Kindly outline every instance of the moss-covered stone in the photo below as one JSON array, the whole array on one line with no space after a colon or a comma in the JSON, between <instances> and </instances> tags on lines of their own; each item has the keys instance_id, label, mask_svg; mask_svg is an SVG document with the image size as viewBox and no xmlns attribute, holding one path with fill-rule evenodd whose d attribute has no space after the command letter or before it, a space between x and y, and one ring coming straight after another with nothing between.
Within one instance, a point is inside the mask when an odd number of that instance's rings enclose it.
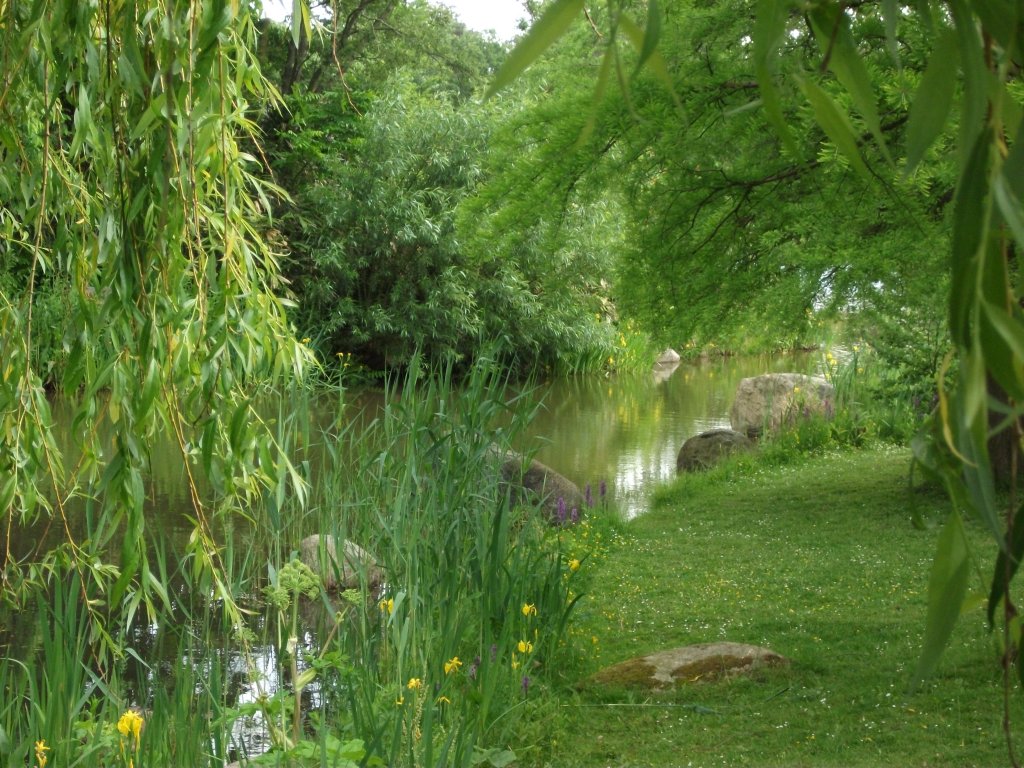
<instances>
[{"instance_id":1,"label":"moss-covered stone","mask_svg":"<svg viewBox=\"0 0 1024 768\"><path fill-rule=\"evenodd\" d=\"M769 649L751 645L729 642L716 642L680 647L628 660L602 670L583 682L581 686L637 687L652 690L662 690L685 684L714 681L723 677L746 674L765 667L788 666L789 660Z\"/></svg>"}]
</instances>

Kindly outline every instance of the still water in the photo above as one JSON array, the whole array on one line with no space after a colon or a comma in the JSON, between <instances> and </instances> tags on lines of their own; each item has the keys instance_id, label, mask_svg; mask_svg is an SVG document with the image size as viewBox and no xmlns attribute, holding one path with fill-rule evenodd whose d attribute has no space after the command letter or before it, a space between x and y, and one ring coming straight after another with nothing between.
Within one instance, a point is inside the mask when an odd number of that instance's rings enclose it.
<instances>
[{"instance_id":1,"label":"still water","mask_svg":"<svg viewBox=\"0 0 1024 768\"><path fill-rule=\"evenodd\" d=\"M740 379L768 372L814 372L821 362L815 353L765 357L722 357L657 369L642 375L564 379L540 385L530 395L541 403L528 429L517 438L516 449L528 453L577 484L582 490L590 483L595 495L602 480L623 516L629 519L644 512L654 487L675 477L676 455L686 439L709 429L730 425L728 413ZM192 511L179 448L169 439L152 445L147 494L150 518L160 520L161 531L173 539L185 540L192 532ZM367 421L383 406L383 394L369 391L350 395L345 410L355 421ZM328 425L337 418L338 400L327 397L311 420ZM59 402L54 404L55 422L69 432L74 410ZM267 418L285 418L287 403L272 403ZM315 450L305 457L315 467L322 459ZM73 452L72 441L65 435L63 448Z\"/></svg>"},{"instance_id":2,"label":"still water","mask_svg":"<svg viewBox=\"0 0 1024 768\"><path fill-rule=\"evenodd\" d=\"M536 458L577 483L582 490L589 482L595 490L604 479L624 517L632 518L644 511L654 487L675 477L676 456L686 439L712 428L729 426L729 409L740 379L769 372L813 372L819 361L815 354L766 357L725 357L660 369L646 376L564 380L551 383L540 389L543 405L527 434L524 448L537 447Z\"/></svg>"},{"instance_id":3,"label":"still water","mask_svg":"<svg viewBox=\"0 0 1024 768\"><path fill-rule=\"evenodd\" d=\"M677 455L686 439L706 430L729 426L729 410L740 378L778 372L813 373L819 365L818 354L805 354L719 357L657 369L645 375L564 379L541 385L534 394L542 402L534 420L517 441L517 450L531 455L579 485L582 490L590 483L595 493L603 480L613 501L627 519L643 513L654 487L675 477ZM147 489L154 511L171 531L187 536L192 526L186 515L192 513L176 444L154 445L151 487ZM366 418L382 406L383 396L377 391L351 395L346 411ZM322 413L314 415L314 421L329 423L335 420L337 401L327 397Z\"/></svg>"}]
</instances>

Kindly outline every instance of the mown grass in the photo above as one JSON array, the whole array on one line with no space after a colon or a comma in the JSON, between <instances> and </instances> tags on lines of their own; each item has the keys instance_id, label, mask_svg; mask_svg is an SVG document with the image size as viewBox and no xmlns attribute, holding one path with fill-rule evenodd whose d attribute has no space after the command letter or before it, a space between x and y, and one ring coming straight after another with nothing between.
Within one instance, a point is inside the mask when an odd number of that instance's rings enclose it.
<instances>
[{"instance_id":1,"label":"mown grass","mask_svg":"<svg viewBox=\"0 0 1024 768\"><path fill-rule=\"evenodd\" d=\"M935 678L909 691L924 626L929 568L938 528L915 529L910 518L915 511L927 521L940 521L949 503L939 489L911 486L908 451L891 447L823 455L780 467L749 459L703 476L686 477L658 494L651 512L633 522L591 578L591 592L578 604L577 640L594 651L581 657L580 676L637 655L692 643L727 640L768 646L792 660L791 668L762 673L753 678L689 685L667 694L588 689L536 708L535 732L522 735L533 747L516 749L526 764L562 766L987 766L1009 764L1002 727L1003 689L996 635L989 635L981 607L964 615ZM982 530L970 531L985 572L993 554ZM1019 689L1010 693L1012 722L1024 725ZM974 591L985 592L981 571L973 579Z\"/></svg>"}]
</instances>

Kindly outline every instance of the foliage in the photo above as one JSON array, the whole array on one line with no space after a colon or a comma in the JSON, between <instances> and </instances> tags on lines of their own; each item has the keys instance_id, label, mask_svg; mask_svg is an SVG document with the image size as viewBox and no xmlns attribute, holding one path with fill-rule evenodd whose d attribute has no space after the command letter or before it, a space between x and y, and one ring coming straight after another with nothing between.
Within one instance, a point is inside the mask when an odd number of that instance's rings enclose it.
<instances>
[{"instance_id":1,"label":"foliage","mask_svg":"<svg viewBox=\"0 0 1024 768\"><path fill-rule=\"evenodd\" d=\"M531 507L513 505L498 468L501 457L531 415L505 388L505 377L494 364L472 368L464 387L454 390L449 371L424 373L415 365L380 405L377 417L356 430L355 404L341 391L333 402L299 387L288 395L276 425L275 440L306 467L311 481L307 506L281 491L270 494L251 512L253 525L223 530L224 579L232 599L247 608L238 621L226 621L216 595L194 589L190 561L177 561L161 542L153 545L156 561L175 564L160 577L173 597L169 607L158 605L154 621L139 616L119 638L126 655L101 668L92 655L88 616L77 598L82 586L73 570L38 595L37 632L43 647L21 638L0 657L0 761L17 764L35 740L50 744L52 764L108 765L119 744L112 726L129 704L146 709L139 764L176 764L174 750L192 765L265 754L258 762L338 760L371 765L465 765L487 753L495 759L515 741L516 729L537 698L565 682L563 664L574 605L613 532L612 511L597 497L577 527L552 527ZM374 554L387 579L379 585L362 572L355 590L324 591L320 575L294 557L299 541L310 531L358 542ZM0 627L12 627L5 612Z\"/></svg>"},{"instance_id":2,"label":"foliage","mask_svg":"<svg viewBox=\"0 0 1024 768\"><path fill-rule=\"evenodd\" d=\"M947 188L937 187L939 205L951 200L951 286L948 303L949 330L958 364L955 389L947 390L940 370L939 409L932 443L921 442L917 457L944 482L955 505L933 563L929 616L919 676L933 672L959 615L969 570L962 512L970 512L989 530L1002 554L991 581L989 620L1002 611L1007 691L1011 661L1020 659L1021 625L1010 597L1010 583L1024 547L1024 536L1015 535L1016 484L1021 435L1019 403L1024 397L1024 320L1016 277L1016 249L1024 243L1019 164L1024 155L1017 140L1021 111L1019 82L1020 16L1017 6L961 2L849 7L843 3L823 2L808 8L788 0L764 0L746 37L732 37L733 44L753 43L749 65L754 72L765 119L777 130L782 154L799 157L801 129L794 130L786 116L794 104L811 113L822 147L865 182L878 179L886 190L913 181L919 168L928 184L946 178ZM651 2L644 33L628 14L628 3L611 3L610 36L605 56L619 63L615 31L628 38L655 75L663 75L647 54L661 42L671 47L673 38L662 36L661 13ZM875 69L886 56L899 77L909 67L923 72L906 116L906 133L893 139L882 120L894 91L876 80ZM950 140L942 132L953 113L956 124L955 150L943 154L953 172L929 170L922 160ZM565 31L541 19L536 28L545 30L543 41L529 40L532 58ZM1010 475L1010 501L1003 506L995 493L998 466ZM559 18L570 3L560 0L544 11L549 19ZM595 104L601 107L604 84L597 80ZM1000 446L1005 455L994 461L989 446ZM522 69L522 59L513 51L509 60ZM884 50L870 48L875 40L884 41Z\"/></svg>"},{"instance_id":3,"label":"foliage","mask_svg":"<svg viewBox=\"0 0 1024 768\"><path fill-rule=\"evenodd\" d=\"M369 613L354 631L338 634L338 649L348 658L363 660L341 683L363 693L346 704L370 750L393 764L465 763L474 750L503 745L537 688L556 674L571 611L584 576L580 565L597 543L550 526L531 508L513 506L498 469L503 454L532 415L520 399L505 395L504 376L492 362L474 365L455 400L450 369L442 376L423 376L414 360L400 392L389 392L384 413L358 439L351 433L325 437L335 471L326 475L313 497L316 529L358 542L374 553L388 577L384 593L369 597ZM594 521L582 529L585 537Z\"/></svg>"},{"instance_id":4,"label":"foliage","mask_svg":"<svg viewBox=\"0 0 1024 768\"><path fill-rule=\"evenodd\" d=\"M463 353L478 335L480 324L466 262L455 239L453 210L480 173L475 161L486 135L481 113L457 112L444 102L418 94L411 83L393 82L391 96L377 98L357 124L358 135L324 159L323 176L333 182L299 189L301 210L317 219L285 221L299 225L292 240L304 257L294 256L289 269L300 299L297 321L325 354L348 350L377 367L405 360L417 346L436 358Z\"/></svg>"},{"instance_id":5,"label":"foliage","mask_svg":"<svg viewBox=\"0 0 1024 768\"><path fill-rule=\"evenodd\" d=\"M112 644L102 618L130 619L143 603L150 611L169 598L150 568L145 545L145 481L151 440L160 432L173 434L187 467L196 524L191 556L198 584L221 593L230 610L233 604L223 584L210 526L213 513L237 510L283 480L291 467L286 457L278 457L251 405L253 390L266 382L301 374L309 358L291 336L278 290L277 256L258 231L275 189L257 177L255 160L239 143L253 134L249 101L274 98L252 55L255 31L248 6L214 1L185 4L128 1L103 3L6 4L0 10L0 49L6 74L0 102L0 262L22 271L0 296L0 430L0 502L7 532L18 531L44 516L67 533L64 549L35 562L17 563L6 548L3 565L2 599L18 603L34 582L49 583L70 562L82 581L99 587L94 600L85 604L91 621L90 638ZM40 322L54 319L51 296L59 296L70 319L59 349L66 356L59 384L77 402L74 449L63 453L57 444L42 383L54 359L34 357ZM85 539L73 538L68 520L84 504L88 521ZM124 530L119 561L106 561L110 540ZM208 479L212 493L199 491L199 476Z\"/></svg>"},{"instance_id":6,"label":"foliage","mask_svg":"<svg viewBox=\"0 0 1024 768\"><path fill-rule=\"evenodd\" d=\"M423 94L416 85L414 72L401 72L387 81L387 96L357 95L363 114L353 113L350 98L339 95L307 103L310 113L286 152L273 161L292 180L294 204L279 224L293 251L286 267L299 303L294 319L328 363L339 353L351 354L373 370L406 362L417 349L433 360L469 360L500 340L510 366L524 372L537 365L571 371L600 368L613 351L608 308L601 300L607 248L598 234L608 221L600 207L580 207L575 219L564 224L572 240L553 241L541 227L520 241L499 230L503 222L487 220L474 193L486 174L486 150L510 108L505 104L456 103L443 94Z\"/></svg>"},{"instance_id":7,"label":"foliage","mask_svg":"<svg viewBox=\"0 0 1024 768\"><path fill-rule=\"evenodd\" d=\"M884 171L882 193L826 142L807 107L786 104L785 120L794 139L784 144L758 106L756 61L747 6L740 3L697 4L674 2L651 4L646 32L633 21L634 5L614 2L587 15L591 23L571 26L530 76L543 82L547 99L530 108L527 118L545 132L549 147L534 150L548 161L534 164L526 152L509 153L510 177L523 165L531 191L513 193L504 207L530 206L534 188L567 189L587 188L591 197L615 200L615 225L622 233L612 293L622 313L637 320L662 343L752 351L796 347L817 340L823 315L842 313L888 317L908 305L940 301L945 206L933 202L950 191L956 181L946 158L930 159L924 172L909 180ZM911 57L900 70L888 58L879 19L870 5L859 11L857 32L872 75L884 96L885 134L898 137L906 123L904 90L923 63ZM789 73L814 66L813 37L797 27L787 41L783 65ZM920 35L911 31L904 36L907 51L916 51ZM566 195L563 208L577 199Z\"/></svg>"}]
</instances>

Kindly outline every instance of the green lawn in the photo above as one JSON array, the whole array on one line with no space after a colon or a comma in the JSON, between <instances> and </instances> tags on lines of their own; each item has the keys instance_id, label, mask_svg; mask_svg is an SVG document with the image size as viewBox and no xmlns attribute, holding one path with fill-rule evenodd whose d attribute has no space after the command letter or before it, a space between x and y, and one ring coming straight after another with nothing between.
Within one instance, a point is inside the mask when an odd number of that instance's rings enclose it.
<instances>
[{"instance_id":1,"label":"green lawn","mask_svg":"<svg viewBox=\"0 0 1024 768\"><path fill-rule=\"evenodd\" d=\"M726 640L765 645L790 658L793 666L750 679L692 685L664 695L608 690L568 694L538 707L528 745L517 745L523 764L570 766L994 766L1009 764L1002 728L1002 684L995 635L988 634L982 608L965 615L934 679L911 694L908 688L921 643L931 556L947 501L940 491L909 487L909 452L885 448L809 459L798 466L752 466L685 480L659 494L652 512L628 525L625 534L594 567L589 593L579 604L577 643L594 650L580 662L584 673L639 654L691 643ZM993 548L975 525L970 532L987 574ZM1013 721L1024 735L1020 690L1011 693ZM915 509L933 524L923 531L910 524ZM972 588L985 592L981 571L973 577Z\"/></svg>"}]
</instances>

